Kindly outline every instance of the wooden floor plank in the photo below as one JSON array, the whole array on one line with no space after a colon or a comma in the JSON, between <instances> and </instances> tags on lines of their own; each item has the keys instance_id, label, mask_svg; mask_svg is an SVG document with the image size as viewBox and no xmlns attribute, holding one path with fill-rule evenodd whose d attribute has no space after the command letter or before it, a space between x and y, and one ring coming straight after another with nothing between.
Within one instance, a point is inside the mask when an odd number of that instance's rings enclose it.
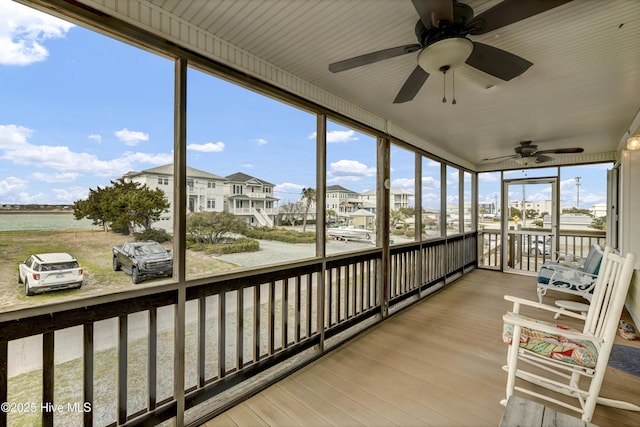
<instances>
[{"instance_id":1,"label":"wooden floor plank","mask_svg":"<svg viewBox=\"0 0 640 427\"><path fill-rule=\"evenodd\" d=\"M339 392L349 396L364 406L377 415L381 419L389 420L389 424L396 424L402 426L431 426L427 419L421 418L423 414L418 411L413 411L411 407L406 404L406 400L394 393L379 392L379 396L375 394L378 389L377 383L365 383L365 387L361 381L352 382L350 379L352 372L347 372L343 376L338 370L334 369L329 370L327 365L316 365L309 371L320 381L324 381L331 384Z\"/></svg>"},{"instance_id":2,"label":"wooden floor plank","mask_svg":"<svg viewBox=\"0 0 640 427\"><path fill-rule=\"evenodd\" d=\"M273 405L286 412L294 420L293 424L302 426L303 425L332 425L327 419L296 399L291 397L291 394L285 391L286 385L284 381L267 389L260 393Z\"/></svg>"},{"instance_id":3,"label":"wooden floor plank","mask_svg":"<svg viewBox=\"0 0 640 427\"><path fill-rule=\"evenodd\" d=\"M453 284L389 318L380 324L213 420L206 426L261 425L339 426L376 425L473 426L497 426L505 409L498 402L505 397L506 373L500 368L505 364L507 348L501 339L502 315L512 307L502 298L506 294L537 300L535 277L476 269ZM601 395L640 404L640 378L609 367L606 374ZM597 406L592 423L602 426L640 426L640 413ZM571 299L565 294L550 291L543 300L552 305L555 299ZM556 322L575 327L580 325L579 321L564 317ZM640 347L640 342L624 340L617 336L616 343ZM546 318L535 310L527 314L553 321L551 314ZM557 412L576 414L564 408L551 405Z\"/></svg>"}]
</instances>

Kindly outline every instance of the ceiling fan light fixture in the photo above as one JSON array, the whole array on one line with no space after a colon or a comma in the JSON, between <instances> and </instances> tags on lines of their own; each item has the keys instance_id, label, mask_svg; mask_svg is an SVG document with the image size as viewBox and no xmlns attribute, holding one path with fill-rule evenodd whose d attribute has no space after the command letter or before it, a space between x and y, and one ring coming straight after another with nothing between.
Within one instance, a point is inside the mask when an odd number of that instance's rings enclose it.
<instances>
[{"instance_id":1,"label":"ceiling fan light fixture","mask_svg":"<svg viewBox=\"0 0 640 427\"><path fill-rule=\"evenodd\" d=\"M627 139L627 150L635 151L640 149L640 134L636 134L631 136Z\"/></svg>"},{"instance_id":2,"label":"ceiling fan light fixture","mask_svg":"<svg viewBox=\"0 0 640 427\"><path fill-rule=\"evenodd\" d=\"M535 162L535 158L531 157L524 157L520 158L516 158L515 161L520 165L527 166Z\"/></svg>"},{"instance_id":3,"label":"ceiling fan light fixture","mask_svg":"<svg viewBox=\"0 0 640 427\"><path fill-rule=\"evenodd\" d=\"M448 69L454 69L465 63L472 52L474 47L472 42L468 39L463 37L453 37L440 40L424 48L418 55L418 65L425 71L431 74L439 73L442 67L448 66Z\"/></svg>"}]
</instances>

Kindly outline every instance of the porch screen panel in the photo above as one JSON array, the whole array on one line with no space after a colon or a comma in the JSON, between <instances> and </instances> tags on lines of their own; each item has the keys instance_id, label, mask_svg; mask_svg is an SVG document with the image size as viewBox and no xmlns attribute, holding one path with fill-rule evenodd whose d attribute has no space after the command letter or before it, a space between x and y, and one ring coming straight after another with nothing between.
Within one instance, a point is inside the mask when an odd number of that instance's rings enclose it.
<instances>
[{"instance_id":1,"label":"porch screen panel","mask_svg":"<svg viewBox=\"0 0 640 427\"><path fill-rule=\"evenodd\" d=\"M592 244L604 245L605 240L607 217L607 169L611 167L611 163L606 164L600 164L560 167L560 187L559 250L580 257L586 257Z\"/></svg>"},{"instance_id":2,"label":"porch screen panel","mask_svg":"<svg viewBox=\"0 0 640 427\"><path fill-rule=\"evenodd\" d=\"M462 230L462 224L463 216L461 211L460 196L460 170L447 164L446 169L446 214L445 218L446 230L446 235L454 235L460 233Z\"/></svg>"},{"instance_id":3,"label":"porch screen panel","mask_svg":"<svg viewBox=\"0 0 640 427\"><path fill-rule=\"evenodd\" d=\"M326 139L327 143L326 200L327 237L326 244L326 255L370 249L376 244L376 224L378 223L376 201L377 190L376 185L376 138L332 121L328 121Z\"/></svg>"},{"instance_id":4,"label":"porch screen panel","mask_svg":"<svg viewBox=\"0 0 640 427\"><path fill-rule=\"evenodd\" d=\"M189 68L187 78L187 252L186 256L187 278L192 278L266 265L281 264L298 259L315 257L316 117L309 113L217 77L203 69Z\"/></svg>"},{"instance_id":5,"label":"porch screen panel","mask_svg":"<svg viewBox=\"0 0 640 427\"><path fill-rule=\"evenodd\" d=\"M393 244L413 242L420 233L416 231L415 190L415 153L404 148L395 145L391 145L390 160L390 170L391 180L390 184L389 209L390 238Z\"/></svg>"},{"instance_id":6,"label":"porch screen panel","mask_svg":"<svg viewBox=\"0 0 640 427\"><path fill-rule=\"evenodd\" d=\"M423 156L422 163L422 176L421 180L422 202L422 222L423 226L422 235L423 240L435 238L442 236L441 221L441 199L442 195L441 180L441 168L444 166L439 162Z\"/></svg>"},{"instance_id":7,"label":"porch screen panel","mask_svg":"<svg viewBox=\"0 0 640 427\"><path fill-rule=\"evenodd\" d=\"M478 233L478 265L482 267L491 267L498 268L501 264L501 231L500 220L501 214L500 210L501 192L501 176L500 172L478 173L478 201L476 211L477 211Z\"/></svg>"}]
</instances>

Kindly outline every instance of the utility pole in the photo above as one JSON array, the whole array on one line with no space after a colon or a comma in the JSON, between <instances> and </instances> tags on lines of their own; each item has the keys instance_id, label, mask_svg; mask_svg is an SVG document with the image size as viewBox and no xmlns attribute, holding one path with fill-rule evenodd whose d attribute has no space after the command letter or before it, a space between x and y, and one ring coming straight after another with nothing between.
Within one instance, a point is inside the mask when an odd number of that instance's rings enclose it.
<instances>
[{"instance_id":1,"label":"utility pole","mask_svg":"<svg viewBox=\"0 0 640 427\"><path fill-rule=\"evenodd\" d=\"M580 209L580 193L581 177L579 176L578 175L575 179L576 186L577 192L577 208Z\"/></svg>"}]
</instances>

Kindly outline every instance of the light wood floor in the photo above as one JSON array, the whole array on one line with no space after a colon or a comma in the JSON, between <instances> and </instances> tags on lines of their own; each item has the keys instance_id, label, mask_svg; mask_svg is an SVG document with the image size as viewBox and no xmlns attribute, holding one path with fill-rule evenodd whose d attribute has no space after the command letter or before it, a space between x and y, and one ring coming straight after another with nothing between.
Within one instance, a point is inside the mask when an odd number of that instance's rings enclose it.
<instances>
[{"instance_id":1,"label":"light wood floor","mask_svg":"<svg viewBox=\"0 0 640 427\"><path fill-rule=\"evenodd\" d=\"M507 294L536 299L535 278L483 270L475 270L447 288L396 315L369 331L207 423L206 427L229 426L394 426L497 426L505 409L498 403L504 396L506 374L500 367L505 364L507 347L501 342L502 314L511 307L502 297ZM609 367L601 395L640 404L640 378ZM592 422L601 426L640 426L640 413L598 406ZM552 303L554 299L568 299L566 294L554 294L550 292L544 302ZM628 341L618 337L619 343L640 347L639 341ZM557 406L559 413L569 411Z\"/></svg>"}]
</instances>

